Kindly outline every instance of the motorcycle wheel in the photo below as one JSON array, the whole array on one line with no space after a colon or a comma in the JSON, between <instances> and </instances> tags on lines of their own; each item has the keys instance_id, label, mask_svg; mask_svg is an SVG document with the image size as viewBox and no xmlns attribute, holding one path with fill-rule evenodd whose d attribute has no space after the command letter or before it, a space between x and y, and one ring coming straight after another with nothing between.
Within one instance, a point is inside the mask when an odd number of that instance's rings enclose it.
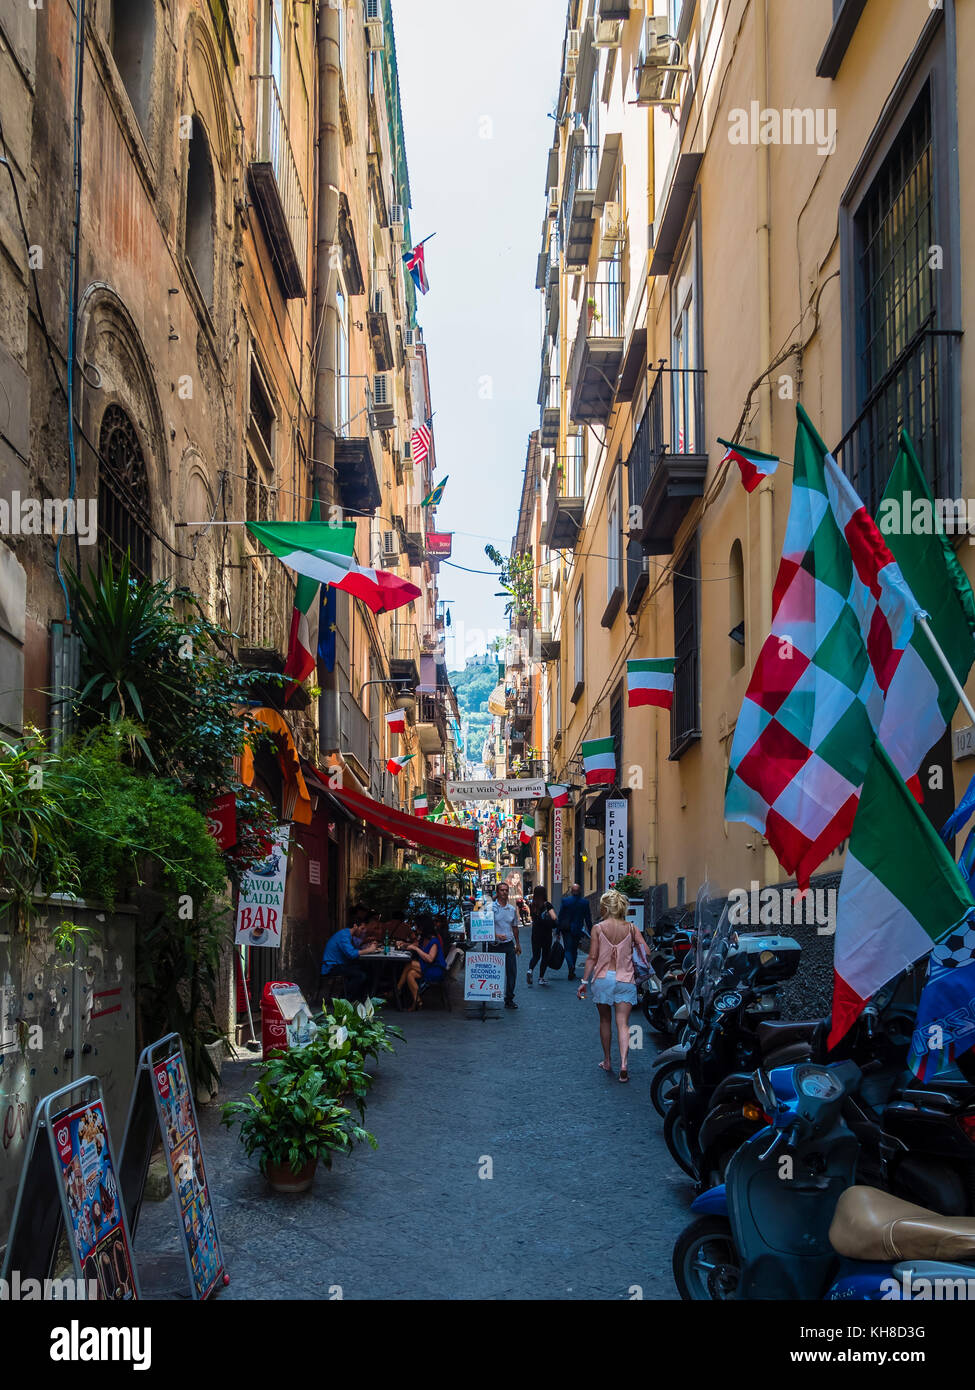
<instances>
[{"instance_id":1,"label":"motorcycle wheel","mask_svg":"<svg viewBox=\"0 0 975 1390\"><path fill-rule=\"evenodd\" d=\"M675 1104L667 1112L664 1121L663 1136L671 1155L683 1171L695 1179L697 1174L684 1119L679 1106Z\"/></svg>"},{"instance_id":2,"label":"motorcycle wheel","mask_svg":"<svg viewBox=\"0 0 975 1390\"><path fill-rule=\"evenodd\" d=\"M661 1117L665 1117L676 1099L684 1066L681 1061L675 1061L657 1069L651 1082L650 1097L654 1108Z\"/></svg>"},{"instance_id":3,"label":"motorcycle wheel","mask_svg":"<svg viewBox=\"0 0 975 1390\"><path fill-rule=\"evenodd\" d=\"M703 1216L687 1227L676 1240L673 1253L673 1275L681 1298L686 1301L723 1301L736 1297L741 1271L740 1257L735 1246L729 1221L721 1216Z\"/></svg>"}]
</instances>

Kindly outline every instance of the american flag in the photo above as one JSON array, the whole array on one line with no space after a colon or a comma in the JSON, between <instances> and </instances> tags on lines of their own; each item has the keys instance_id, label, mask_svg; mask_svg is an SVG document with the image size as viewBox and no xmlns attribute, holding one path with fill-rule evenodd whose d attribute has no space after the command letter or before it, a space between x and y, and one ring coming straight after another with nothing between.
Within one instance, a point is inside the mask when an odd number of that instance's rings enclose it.
<instances>
[{"instance_id":1,"label":"american flag","mask_svg":"<svg viewBox=\"0 0 975 1390\"><path fill-rule=\"evenodd\" d=\"M414 428L411 437L411 458L415 464L423 464L429 456L432 442L432 435L431 430L432 416L421 425Z\"/></svg>"}]
</instances>

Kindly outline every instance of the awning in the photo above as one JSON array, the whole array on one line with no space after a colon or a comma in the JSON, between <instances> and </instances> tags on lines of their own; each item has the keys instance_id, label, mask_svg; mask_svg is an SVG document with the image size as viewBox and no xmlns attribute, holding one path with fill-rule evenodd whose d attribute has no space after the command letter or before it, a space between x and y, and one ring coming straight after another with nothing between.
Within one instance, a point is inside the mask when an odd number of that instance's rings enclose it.
<instances>
[{"instance_id":1,"label":"awning","mask_svg":"<svg viewBox=\"0 0 975 1390\"><path fill-rule=\"evenodd\" d=\"M385 835L401 839L447 858L476 861L477 845L477 832L450 827L397 811L381 802L345 787L329 789L332 796L351 811Z\"/></svg>"},{"instance_id":2,"label":"awning","mask_svg":"<svg viewBox=\"0 0 975 1390\"><path fill-rule=\"evenodd\" d=\"M289 726L280 713L269 707L245 708L241 713L266 726L278 747L278 759L284 781L283 810L285 817L301 824L311 824L312 818L311 798L300 766L300 758ZM248 742L244 748L241 759L241 780L247 787L253 783L255 774L253 750Z\"/></svg>"}]
</instances>

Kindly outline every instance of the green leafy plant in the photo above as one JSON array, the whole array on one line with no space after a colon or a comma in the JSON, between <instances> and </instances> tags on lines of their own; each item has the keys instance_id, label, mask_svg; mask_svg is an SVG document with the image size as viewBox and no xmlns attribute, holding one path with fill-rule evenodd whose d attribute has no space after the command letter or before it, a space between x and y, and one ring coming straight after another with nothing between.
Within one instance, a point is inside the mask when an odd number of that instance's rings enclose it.
<instances>
[{"instance_id":1,"label":"green leafy plant","mask_svg":"<svg viewBox=\"0 0 975 1390\"><path fill-rule=\"evenodd\" d=\"M324 1026L335 1025L346 1029L353 1048L364 1058L377 1058L381 1052L391 1052L395 1050L391 1039L404 1039L404 1032L398 1027L386 1022L382 1015L383 1000L377 999L368 999L362 1004L342 999L336 999L331 1002L329 1013L325 1015Z\"/></svg>"},{"instance_id":2,"label":"green leafy plant","mask_svg":"<svg viewBox=\"0 0 975 1390\"><path fill-rule=\"evenodd\" d=\"M25 928L35 894L77 893L81 885L79 859L70 842L66 799L68 791L60 759L50 757L41 733L29 726L23 738L15 742L0 741L0 885L6 897L0 900L0 922L7 913L12 914L17 929Z\"/></svg>"},{"instance_id":3,"label":"green leafy plant","mask_svg":"<svg viewBox=\"0 0 975 1390\"><path fill-rule=\"evenodd\" d=\"M641 879L641 871L636 869L630 869L627 873L620 876L615 884L615 888L625 896L633 898L642 896L644 889Z\"/></svg>"},{"instance_id":4,"label":"green leafy plant","mask_svg":"<svg viewBox=\"0 0 975 1390\"><path fill-rule=\"evenodd\" d=\"M372 1076L364 1070L364 1055L355 1048L347 1028L331 1020L304 1046L272 1054L285 1060L289 1067L300 1072L314 1065L321 1070L332 1098L338 1100L348 1099L354 1103L362 1119L364 1114L366 1097L373 1080Z\"/></svg>"},{"instance_id":5,"label":"green leafy plant","mask_svg":"<svg viewBox=\"0 0 975 1390\"><path fill-rule=\"evenodd\" d=\"M355 883L355 893L357 900L379 915L382 920L404 919L408 914L411 898L417 886L416 874L413 870L389 864L383 864L365 871Z\"/></svg>"},{"instance_id":6,"label":"green leafy plant","mask_svg":"<svg viewBox=\"0 0 975 1390\"><path fill-rule=\"evenodd\" d=\"M494 545L485 545L485 554L500 570L501 596L508 596L505 611L506 616L515 616L519 621L530 622L535 612L534 593L535 570L533 554L531 550L508 557L503 556Z\"/></svg>"},{"instance_id":7,"label":"green leafy plant","mask_svg":"<svg viewBox=\"0 0 975 1390\"><path fill-rule=\"evenodd\" d=\"M241 1101L226 1103L222 1109L222 1123L230 1127L240 1124L240 1139L248 1155L259 1153L261 1170L266 1176L269 1164L288 1165L293 1173L298 1173L313 1161L320 1161L330 1169L334 1153L349 1153L356 1143L366 1142L374 1149L378 1146L375 1137L353 1121L351 1113L330 1094L329 1084L321 1068L313 1064L300 1071L285 1057L275 1055L260 1066L260 1074L253 1090Z\"/></svg>"}]
</instances>

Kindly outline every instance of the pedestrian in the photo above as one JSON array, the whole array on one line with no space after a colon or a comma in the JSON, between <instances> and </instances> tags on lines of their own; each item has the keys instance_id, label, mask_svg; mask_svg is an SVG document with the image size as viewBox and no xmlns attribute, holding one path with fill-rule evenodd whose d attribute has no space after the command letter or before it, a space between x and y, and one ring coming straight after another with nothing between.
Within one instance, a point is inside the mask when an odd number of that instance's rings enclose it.
<instances>
[{"instance_id":1,"label":"pedestrian","mask_svg":"<svg viewBox=\"0 0 975 1390\"><path fill-rule=\"evenodd\" d=\"M527 985L532 986L535 966L540 961L538 984L542 986L548 984L545 977L551 951L553 929L557 920L553 905L546 898L544 887L540 885L534 889L530 906L532 954L527 974Z\"/></svg>"},{"instance_id":2,"label":"pedestrian","mask_svg":"<svg viewBox=\"0 0 975 1390\"><path fill-rule=\"evenodd\" d=\"M356 964L360 955L375 953L379 945L370 941L358 948L350 928L340 928L327 942L323 956L321 971L322 979L332 976L343 976L346 982L346 997L354 1002L364 999L367 991L368 977L366 971Z\"/></svg>"},{"instance_id":3,"label":"pedestrian","mask_svg":"<svg viewBox=\"0 0 975 1390\"><path fill-rule=\"evenodd\" d=\"M628 1023L631 1009L637 1002L633 957L635 950L643 959L645 944L633 922L627 920L628 898L612 888L600 897L601 919L593 929L587 964L587 974L580 984L576 995L584 1000L588 984L592 986L592 997L597 1006L603 1058L599 1065L604 1071L611 1072L612 1022L615 1013L620 1055L619 1082L628 1082Z\"/></svg>"},{"instance_id":4,"label":"pedestrian","mask_svg":"<svg viewBox=\"0 0 975 1390\"><path fill-rule=\"evenodd\" d=\"M496 900L493 905L494 931L494 939L496 947L505 957L505 1007L514 1009L518 1007L514 999L517 966L515 957L521 954L519 927L519 915L514 905L509 903L509 887L506 881L498 884Z\"/></svg>"},{"instance_id":5,"label":"pedestrian","mask_svg":"<svg viewBox=\"0 0 975 1390\"><path fill-rule=\"evenodd\" d=\"M576 979L576 964L579 945L583 932L592 932L592 918L588 899L583 896L580 884L572 883L570 895L563 897L558 916L558 925L562 935L568 969L568 980Z\"/></svg>"}]
</instances>

